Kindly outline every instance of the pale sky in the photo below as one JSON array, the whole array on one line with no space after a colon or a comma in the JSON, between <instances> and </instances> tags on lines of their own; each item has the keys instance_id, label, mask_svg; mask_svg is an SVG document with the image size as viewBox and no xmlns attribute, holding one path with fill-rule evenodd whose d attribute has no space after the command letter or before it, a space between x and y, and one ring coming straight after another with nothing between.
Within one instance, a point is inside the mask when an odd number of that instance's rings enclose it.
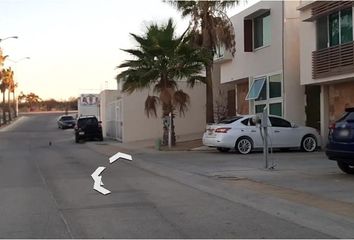
<instances>
[{"instance_id":1,"label":"pale sky","mask_svg":"<svg viewBox=\"0 0 354 240\"><path fill-rule=\"evenodd\" d=\"M15 79L19 85L17 92L24 91L25 93L34 92L43 99L53 98L58 99L66 99L70 97L76 97L81 93L97 93L105 88L116 89L115 77L119 71L114 68L130 56L124 53L119 49L132 48L136 46L129 33L143 33L146 25L152 22L161 23L172 17L175 21L179 32L184 31L188 24L188 19L181 19L179 14L172 6L159 0L19 0L0 0L0 38L17 35L19 39L10 39L0 42L4 55L9 55L10 59L17 61L25 57L30 57L30 60L23 60L16 63L7 60L5 66L12 66L15 73Z\"/></svg>"}]
</instances>

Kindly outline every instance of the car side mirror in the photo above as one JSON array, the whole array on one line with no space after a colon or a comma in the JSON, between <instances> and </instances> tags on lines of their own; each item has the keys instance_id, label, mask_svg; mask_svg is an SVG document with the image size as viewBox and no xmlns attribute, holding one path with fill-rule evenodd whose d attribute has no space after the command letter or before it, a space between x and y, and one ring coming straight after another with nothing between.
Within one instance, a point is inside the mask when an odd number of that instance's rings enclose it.
<instances>
[{"instance_id":1,"label":"car side mirror","mask_svg":"<svg viewBox=\"0 0 354 240\"><path fill-rule=\"evenodd\" d=\"M298 125L294 123L292 124L292 128L298 128Z\"/></svg>"}]
</instances>

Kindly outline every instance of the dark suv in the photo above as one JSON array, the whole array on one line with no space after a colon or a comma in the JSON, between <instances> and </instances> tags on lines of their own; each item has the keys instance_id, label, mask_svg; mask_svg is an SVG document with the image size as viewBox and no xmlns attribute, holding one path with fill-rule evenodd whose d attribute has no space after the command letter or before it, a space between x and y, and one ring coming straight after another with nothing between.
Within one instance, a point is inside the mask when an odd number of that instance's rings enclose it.
<instances>
[{"instance_id":1,"label":"dark suv","mask_svg":"<svg viewBox=\"0 0 354 240\"><path fill-rule=\"evenodd\" d=\"M80 116L77 120L74 130L75 130L75 142L77 143L82 139L98 139L99 141L103 141L101 122L99 122L95 116Z\"/></svg>"},{"instance_id":2,"label":"dark suv","mask_svg":"<svg viewBox=\"0 0 354 240\"><path fill-rule=\"evenodd\" d=\"M329 127L329 136L328 143L326 149L326 154L329 159L337 161L338 167L344 172L350 174L354 174L354 107L352 108L346 108L343 116Z\"/></svg>"}]
</instances>

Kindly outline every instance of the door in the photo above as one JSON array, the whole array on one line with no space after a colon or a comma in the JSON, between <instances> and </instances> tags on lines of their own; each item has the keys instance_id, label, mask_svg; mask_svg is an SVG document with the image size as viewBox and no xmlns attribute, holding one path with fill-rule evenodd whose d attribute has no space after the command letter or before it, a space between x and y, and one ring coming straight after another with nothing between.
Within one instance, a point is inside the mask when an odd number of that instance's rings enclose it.
<instances>
[{"instance_id":1,"label":"door","mask_svg":"<svg viewBox=\"0 0 354 240\"><path fill-rule=\"evenodd\" d=\"M306 98L306 105L305 109L306 115L306 126L312 127L317 129L320 130L320 97L321 87L319 86L306 86L305 90Z\"/></svg>"},{"instance_id":2,"label":"door","mask_svg":"<svg viewBox=\"0 0 354 240\"><path fill-rule=\"evenodd\" d=\"M276 147L276 148L281 147L298 147L299 137L300 133L296 130L298 129L292 127L291 123L281 118L277 117L269 117L269 118L271 125L269 132L270 137L270 141L269 146Z\"/></svg>"}]
</instances>

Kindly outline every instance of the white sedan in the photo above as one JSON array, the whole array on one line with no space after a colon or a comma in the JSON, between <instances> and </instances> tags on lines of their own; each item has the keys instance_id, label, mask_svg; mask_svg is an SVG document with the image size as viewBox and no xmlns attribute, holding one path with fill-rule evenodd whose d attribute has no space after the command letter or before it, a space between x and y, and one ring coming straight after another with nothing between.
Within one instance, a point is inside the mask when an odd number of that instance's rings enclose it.
<instances>
[{"instance_id":1,"label":"white sedan","mask_svg":"<svg viewBox=\"0 0 354 240\"><path fill-rule=\"evenodd\" d=\"M217 124L208 125L203 136L203 144L210 147L215 147L222 152L227 152L231 149L235 149L242 154L248 154L254 149L259 148L263 148L263 141L260 127L255 125L252 119L256 115L248 115L246 116L237 116L226 119ZM299 148L307 152L312 152L321 146L321 139L316 129L308 127L298 126L296 124L292 124L286 120L277 116L272 116L270 115L268 119L268 146L271 148Z\"/></svg>"}]
</instances>

